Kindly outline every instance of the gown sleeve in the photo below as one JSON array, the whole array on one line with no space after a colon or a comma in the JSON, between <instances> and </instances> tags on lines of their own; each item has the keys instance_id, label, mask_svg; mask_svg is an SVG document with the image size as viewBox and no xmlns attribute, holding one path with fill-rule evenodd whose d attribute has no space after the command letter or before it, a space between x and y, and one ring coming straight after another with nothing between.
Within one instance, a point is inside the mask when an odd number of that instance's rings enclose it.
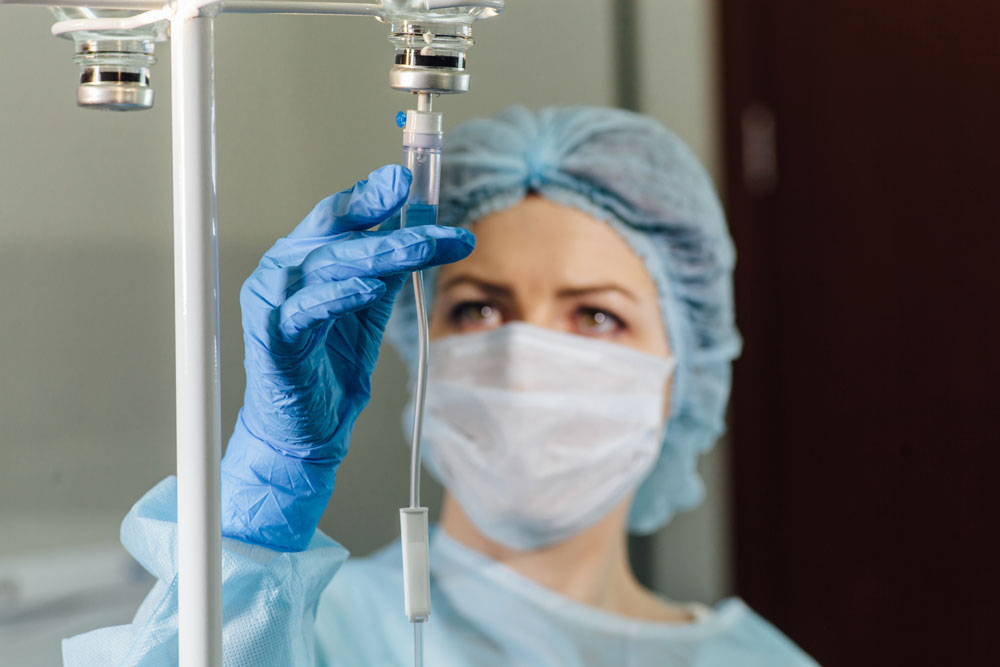
<instances>
[{"instance_id":1,"label":"gown sleeve","mask_svg":"<svg viewBox=\"0 0 1000 667\"><path fill-rule=\"evenodd\" d=\"M318 530L305 551L285 553L223 537L222 542L222 591L224 664L228 667L273 666L303 667L316 665L315 618L320 595L347 558L347 550ZM178 665L178 626L176 478L170 476L151 489L131 510L121 526L121 540L128 552L158 580L130 624L100 629L63 640L63 662L68 667Z\"/></svg>"}]
</instances>

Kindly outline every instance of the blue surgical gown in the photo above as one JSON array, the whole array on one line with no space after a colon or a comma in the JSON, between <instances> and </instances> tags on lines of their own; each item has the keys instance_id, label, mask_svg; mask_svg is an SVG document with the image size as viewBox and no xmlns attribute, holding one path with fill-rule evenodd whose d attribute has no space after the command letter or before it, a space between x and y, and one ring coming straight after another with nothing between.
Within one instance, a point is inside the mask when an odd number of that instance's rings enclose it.
<instances>
[{"instance_id":1,"label":"blue surgical gown","mask_svg":"<svg viewBox=\"0 0 1000 667\"><path fill-rule=\"evenodd\" d=\"M696 667L769 667L816 666L814 661L738 599L728 599L690 624L668 624L631 619L574 602L451 540L443 531L435 530L430 542L432 614L424 629L425 664L433 667L513 665L523 666L588 665ZM413 665L412 628L403 614L401 558L398 542L368 557L348 560L345 548L318 532L305 552L284 553L227 539L223 540L224 664L233 667L292 667L309 665L386 666ZM177 665L176 479L168 478L148 492L122 522L122 543L158 580L129 625L101 629L63 641L64 663L69 666Z\"/></svg>"}]
</instances>

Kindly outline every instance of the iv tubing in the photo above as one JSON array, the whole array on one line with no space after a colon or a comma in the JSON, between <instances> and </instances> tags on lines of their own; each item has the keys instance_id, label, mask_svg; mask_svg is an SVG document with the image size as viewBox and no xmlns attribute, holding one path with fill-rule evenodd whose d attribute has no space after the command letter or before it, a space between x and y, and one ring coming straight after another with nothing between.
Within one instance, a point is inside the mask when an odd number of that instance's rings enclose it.
<instances>
[{"instance_id":1,"label":"iv tubing","mask_svg":"<svg viewBox=\"0 0 1000 667\"><path fill-rule=\"evenodd\" d=\"M427 359L429 346L428 337L428 321L424 297L423 280L421 272L414 272L413 277L414 293L418 324L418 362L413 427L411 445L410 480L410 508L420 508L421 439L423 415L426 393L427 371Z\"/></svg>"},{"instance_id":2,"label":"iv tubing","mask_svg":"<svg viewBox=\"0 0 1000 667\"><path fill-rule=\"evenodd\" d=\"M422 667L423 661L422 630L424 624L419 622L413 623L414 633L414 667Z\"/></svg>"},{"instance_id":3,"label":"iv tubing","mask_svg":"<svg viewBox=\"0 0 1000 667\"><path fill-rule=\"evenodd\" d=\"M410 505L400 511L404 590L404 611L414 627L414 666L421 667L423 661L422 626L431 612L430 592L428 510L420 506L421 436L426 393L429 344L428 320L422 275L418 270L412 274L417 320L418 351L417 374L415 386L410 468ZM413 175L408 199L402 211L402 224L435 224L439 200L441 133L441 115L432 112L432 94L419 93L417 109L407 112L403 138L403 161Z\"/></svg>"},{"instance_id":4,"label":"iv tubing","mask_svg":"<svg viewBox=\"0 0 1000 667\"><path fill-rule=\"evenodd\" d=\"M413 428L411 436L410 491L410 508L417 509L420 505L421 438L427 379L427 360L429 349L429 329L424 292L423 278L421 272L414 272L412 277L418 328L418 361L415 394ZM418 112L431 113L433 104L432 94L421 92L418 96ZM436 191L432 196L435 206L437 202ZM406 220L405 214L410 204L404 210L404 225ZM435 186L438 179L433 179Z\"/></svg>"}]
</instances>

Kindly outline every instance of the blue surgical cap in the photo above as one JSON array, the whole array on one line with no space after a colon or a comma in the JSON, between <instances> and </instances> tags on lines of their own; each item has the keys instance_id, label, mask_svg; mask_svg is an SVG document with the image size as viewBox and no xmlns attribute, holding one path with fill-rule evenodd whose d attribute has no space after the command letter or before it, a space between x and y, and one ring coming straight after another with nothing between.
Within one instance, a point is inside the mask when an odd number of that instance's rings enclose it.
<instances>
[{"instance_id":1,"label":"blue surgical cap","mask_svg":"<svg viewBox=\"0 0 1000 667\"><path fill-rule=\"evenodd\" d=\"M494 118L469 121L446 135L443 153L439 224L467 227L486 215L514 206L532 193L578 209L610 224L642 259L657 286L664 323L677 364L673 381L670 410L659 459L639 488L630 511L629 530L644 535L658 530L677 512L697 506L705 492L696 470L697 456L711 447L723 432L731 380L731 361L740 353L741 341L734 322L732 277L735 255L724 214L709 175L683 141L651 118L621 110L591 107L555 107L534 112L515 105ZM402 290L387 330L387 336L413 372L417 355L416 312L411 288ZM435 285L435 276L428 271L427 285Z\"/></svg>"}]
</instances>

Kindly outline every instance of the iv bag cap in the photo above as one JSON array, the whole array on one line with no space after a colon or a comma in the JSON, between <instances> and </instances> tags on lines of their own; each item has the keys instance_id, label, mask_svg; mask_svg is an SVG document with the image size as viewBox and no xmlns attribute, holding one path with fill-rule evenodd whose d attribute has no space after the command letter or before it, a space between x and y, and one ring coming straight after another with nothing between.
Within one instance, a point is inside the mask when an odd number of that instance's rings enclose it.
<instances>
[{"instance_id":1,"label":"iv bag cap","mask_svg":"<svg viewBox=\"0 0 1000 667\"><path fill-rule=\"evenodd\" d=\"M390 71L390 87L394 89L409 92L422 92L442 94L463 93L469 91L470 74L460 69L425 67L408 67L396 65Z\"/></svg>"},{"instance_id":2,"label":"iv bag cap","mask_svg":"<svg viewBox=\"0 0 1000 667\"><path fill-rule=\"evenodd\" d=\"M82 84L78 87L77 96L77 104L81 107L91 109L117 111L128 111L147 110L153 107L154 99L154 90L148 86L136 85L106 84L99 83L95 84Z\"/></svg>"}]
</instances>

